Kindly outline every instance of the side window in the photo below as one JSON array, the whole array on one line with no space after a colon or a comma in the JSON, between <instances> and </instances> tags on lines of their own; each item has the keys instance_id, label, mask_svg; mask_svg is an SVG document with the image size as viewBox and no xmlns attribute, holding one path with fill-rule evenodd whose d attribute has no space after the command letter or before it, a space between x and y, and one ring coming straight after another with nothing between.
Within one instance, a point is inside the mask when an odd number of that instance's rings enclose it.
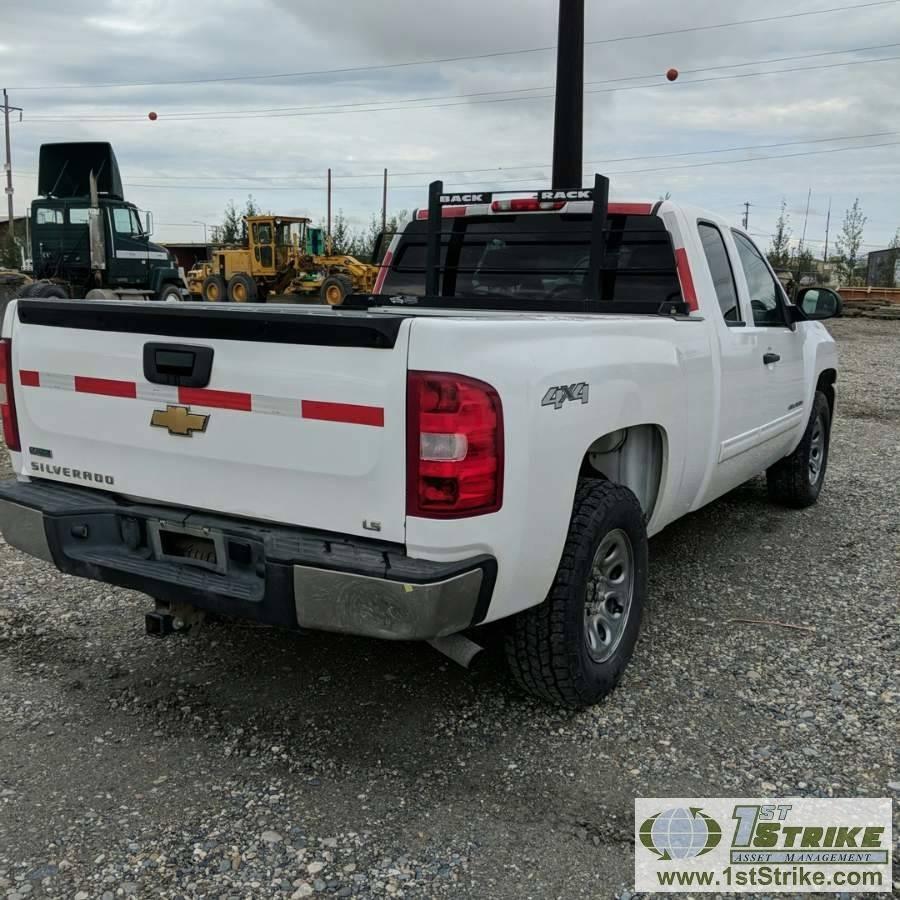
<instances>
[{"instance_id":1,"label":"side window","mask_svg":"<svg viewBox=\"0 0 900 900\"><path fill-rule=\"evenodd\" d=\"M700 222L698 226L699 232L722 314L726 322L740 322L740 315L737 291L733 273L724 240L718 228L712 224Z\"/></svg>"},{"instance_id":2,"label":"side window","mask_svg":"<svg viewBox=\"0 0 900 900\"><path fill-rule=\"evenodd\" d=\"M39 207L37 210L36 221L36 225L46 225L50 224L59 225L63 224L63 210L54 208Z\"/></svg>"},{"instance_id":3,"label":"side window","mask_svg":"<svg viewBox=\"0 0 900 900\"><path fill-rule=\"evenodd\" d=\"M143 232L143 227L139 216L135 210L130 210L132 223L131 227L133 235L141 235Z\"/></svg>"},{"instance_id":4,"label":"side window","mask_svg":"<svg viewBox=\"0 0 900 900\"><path fill-rule=\"evenodd\" d=\"M739 232L733 232L734 238L748 285L752 310L755 324L759 326L786 326L783 308L783 302L780 285L772 275L761 254L752 242Z\"/></svg>"},{"instance_id":5,"label":"side window","mask_svg":"<svg viewBox=\"0 0 900 900\"><path fill-rule=\"evenodd\" d=\"M131 235L133 232L133 222L130 208L124 207L115 207L113 211L113 215L115 230L119 235Z\"/></svg>"},{"instance_id":6,"label":"side window","mask_svg":"<svg viewBox=\"0 0 900 900\"><path fill-rule=\"evenodd\" d=\"M88 224L89 218L89 211L87 207L70 207L68 212L70 225L83 225Z\"/></svg>"}]
</instances>

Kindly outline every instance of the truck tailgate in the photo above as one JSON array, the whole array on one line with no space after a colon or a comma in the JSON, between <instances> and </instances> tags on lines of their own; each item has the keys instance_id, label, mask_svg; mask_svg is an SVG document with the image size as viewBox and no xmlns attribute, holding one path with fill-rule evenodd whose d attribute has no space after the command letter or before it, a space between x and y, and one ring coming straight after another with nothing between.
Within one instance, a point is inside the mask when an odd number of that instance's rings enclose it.
<instances>
[{"instance_id":1,"label":"truck tailgate","mask_svg":"<svg viewBox=\"0 0 900 900\"><path fill-rule=\"evenodd\" d=\"M22 300L12 328L13 365L22 451L21 474L103 489L158 502L397 542L405 540L405 404L409 322L399 317L295 307ZM202 386L185 386L191 372L196 374L212 350L211 370ZM176 378L177 384L153 383Z\"/></svg>"}]
</instances>

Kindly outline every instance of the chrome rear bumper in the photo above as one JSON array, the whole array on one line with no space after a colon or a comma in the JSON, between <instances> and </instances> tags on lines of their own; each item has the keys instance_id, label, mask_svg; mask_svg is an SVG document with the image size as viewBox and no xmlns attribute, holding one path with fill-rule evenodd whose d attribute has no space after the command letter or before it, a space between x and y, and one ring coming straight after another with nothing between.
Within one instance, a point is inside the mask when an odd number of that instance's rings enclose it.
<instances>
[{"instance_id":1,"label":"chrome rear bumper","mask_svg":"<svg viewBox=\"0 0 900 900\"><path fill-rule=\"evenodd\" d=\"M48 481L0 482L0 530L10 545L57 566L63 572L144 592L166 603L181 603L230 616L291 628L331 631L392 640L428 640L454 634L482 621L487 613L496 574L496 561L487 555L448 564L407 557L400 546L170 507L157 507L124 500L112 494ZM161 525L182 532L208 534L214 541L221 566L209 567L163 554L153 536Z\"/></svg>"}]
</instances>

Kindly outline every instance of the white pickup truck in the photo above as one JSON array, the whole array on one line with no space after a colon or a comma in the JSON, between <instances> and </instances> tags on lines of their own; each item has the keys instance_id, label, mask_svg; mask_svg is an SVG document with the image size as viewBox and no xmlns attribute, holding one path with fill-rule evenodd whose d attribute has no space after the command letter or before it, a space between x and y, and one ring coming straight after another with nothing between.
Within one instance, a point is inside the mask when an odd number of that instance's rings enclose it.
<instances>
[{"instance_id":1,"label":"white pickup truck","mask_svg":"<svg viewBox=\"0 0 900 900\"><path fill-rule=\"evenodd\" d=\"M0 484L0 527L9 543L70 573L146 592L164 614L189 607L289 627L407 640L439 640L503 618L507 658L516 681L535 695L568 707L593 704L615 685L634 649L647 590L647 537L765 470L773 501L800 508L816 502L825 476L837 373L836 346L819 320L835 313L824 291L791 304L751 237L712 214L672 204L608 204L600 187L570 195L547 191L499 200L497 195L445 195L436 183L429 204L391 244L375 296L354 298L343 308L142 303L24 299L10 304L3 321L0 372L4 437L17 478Z\"/></svg>"}]
</instances>

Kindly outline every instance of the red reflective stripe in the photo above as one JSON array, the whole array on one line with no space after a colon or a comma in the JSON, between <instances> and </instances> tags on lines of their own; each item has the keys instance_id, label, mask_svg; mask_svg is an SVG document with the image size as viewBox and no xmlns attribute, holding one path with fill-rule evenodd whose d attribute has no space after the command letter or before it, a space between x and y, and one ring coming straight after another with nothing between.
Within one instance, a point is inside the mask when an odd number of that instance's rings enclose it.
<instances>
[{"instance_id":1,"label":"red reflective stripe","mask_svg":"<svg viewBox=\"0 0 900 900\"><path fill-rule=\"evenodd\" d=\"M686 250L683 248L677 248L675 252L678 273L681 284L683 297L688 306L691 311L697 311L699 307L692 275Z\"/></svg>"},{"instance_id":2,"label":"red reflective stripe","mask_svg":"<svg viewBox=\"0 0 900 900\"><path fill-rule=\"evenodd\" d=\"M631 203L611 203L608 207L608 214L633 215L651 215L653 207L651 204Z\"/></svg>"},{"instance_id":3,"label":"red reflective stripe","mask_svg":"<svg viewBox=\"0 0 900 900\"><path fill-rule=\"evenodd\" d=\"M393 259L393 254L389 249L384 257L374 286L373 293L377 294L381 293L385 280Z\"/></svg>"},{"instance_id":4,"label":"red reflective stripe","mask_svg":"<svg viewBox=\"0 0 900 900\"><path fill-rule=\"evenodd\" d=\"M384 408L340 403L302 400L301 405L302 416L307 419L380 427L384 427Z\"/></svg>"},{"instance_id":5,"label":"red reflective stripe","mask_svg":"<svg viewBox=\"0 0 900 900\"><path fill-rule=\"evenodd\" d=\"M178 402L187 405L193 404L203 406L249 412L252 411L252 395L248 393L194 388L178 387Z\"/></svg>"},{"instance_id":6,"label":"red reflective stripe","mask_svg":"<svg viewBox=\"0 0 900 900\"><path fill-rule=\"evenodd\" d=\"M24 370L20 370L20 383L24 386L40 387L40 375L38 371Z\"/></svg>"},{"instance_id":7,"label":"red reflective stripe","mask_svg":"<svg viewBox=\"0 0 900 900\"><path fill-rule=\"evenodd\" d=\"M85 393L124 398L136 398L136 383L116 380L79 376L75 375L74 380L75 391Z\"/></svg>"}]
</instances>

